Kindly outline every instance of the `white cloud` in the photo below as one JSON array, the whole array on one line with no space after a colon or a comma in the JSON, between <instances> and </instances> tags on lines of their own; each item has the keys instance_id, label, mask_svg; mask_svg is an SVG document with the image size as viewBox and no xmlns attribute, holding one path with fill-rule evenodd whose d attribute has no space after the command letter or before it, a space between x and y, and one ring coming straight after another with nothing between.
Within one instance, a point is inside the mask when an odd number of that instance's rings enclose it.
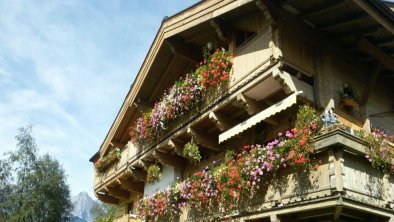
<instances>
[{"instance_id":1,"label":"white cloud","mask_svg":"<svg viewBox=\"0 0 394 222\"><path fill-rule=\"evenodd\" d=\"M84 190L92 194L93 169L88 160L99 147L114 119L144 58L164 15L169 15L184 7L177 1L113 1L109 2L69 1L34 1L6 0L0 2L0 8L4 9L0 15L0 135L0 152L14 148L17 129L31 121L35 124L34 135L42 153L48 153L56 157L64 165L73 194ZM183 5L190 5L192 1L184 1ZM175 4L180 9L173 9Z\"/></svg>"}]
</instances>

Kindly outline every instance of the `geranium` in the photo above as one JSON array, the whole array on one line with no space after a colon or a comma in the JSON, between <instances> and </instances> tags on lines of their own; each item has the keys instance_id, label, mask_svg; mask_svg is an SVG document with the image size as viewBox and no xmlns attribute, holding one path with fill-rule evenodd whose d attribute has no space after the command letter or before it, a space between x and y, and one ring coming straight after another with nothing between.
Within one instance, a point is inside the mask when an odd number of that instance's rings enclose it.
<instances>
[{"instance_id":1,"label":"geranium","mask_svg":"<svg viewBox=\"0 0 394 222\"><path fill-rule=\"evenodd\" d=\"M205 212L209 209L218 209L227 215L238 206L243 197L246 197L246 201L255 195L259 189L261 184L264 180L266 175L274 174L281 168L286 168L288 165L293 166L300 166L306 171L313 169L317 170L319 166L317 163L313 163L310 156L314 151L314 143L311 137L316 134L317 128L317 124L313 122L301 123L297 121L296 125L303 127L299 129L295 128L290 130L285 134L280 134L277 139L271 141L264 145L249 145L244 147L243 151L236 153L232 151L227 151L224 160L221 164L204 168L204 170L198 171L185 180L173 184L169 189L141 199L139 203L139 213L141 217L147 220L156 221L160 218L172 218L180 214L185 207L189 207L196 210ZM309 106L302 106L298 112L307 115L313 115L306 118L299 118L303 121L309 121L314 119L316 114Z\"/></svg>"},{"instance_id":2,"label":"geranium","mask_svg":"<svg viewBox=\"0 0 394 222\"><path fill-rule=\"evenodd\" d=\"M218 50L212 54L208 56L206 61L200 64L194 72L187 73L184 77L179 78L164 94L154 105L152 109L148 112L143 113L137 120L129 129L132 143L142 146L145 144L153 142L160 138L162 132L167 129L170 123L189 112L203 106L204 98L212 96L217 97L222 94L217 92L225 91L232 65L230 53L222 50Z\"/></svg>"},{"instance_id":3,"label":"geranium","mask_svg":"<svg viewBox=\"0 0 394 222\"><path fill-rule=\"evenodd\" d=\"M201 74L201 83L205 89L209 90L219 85L219 87L225 87L225 85L229 79L230 70L232 65L231 58L227 52L223 49L221 50L217 49L215 53L210 57L208 59L205 64L201 67L199 71Z\"/></svg>"},{"instance_id":4,"label":"geranium","mask_svg":"<svg viewBox=\"0 0 394 222\"><path fill-rule=\"evenodd\" d=\"M388 135L382 130L374 128L371 133L366 133L365 131L361 131L360 134L361 138L364 139L367 145L367 153L366 157L372 164L372 166L383 171L387 173L394 174L394 145L392 144L394 141L394 135Z\"/></svg>"}]
</instances>

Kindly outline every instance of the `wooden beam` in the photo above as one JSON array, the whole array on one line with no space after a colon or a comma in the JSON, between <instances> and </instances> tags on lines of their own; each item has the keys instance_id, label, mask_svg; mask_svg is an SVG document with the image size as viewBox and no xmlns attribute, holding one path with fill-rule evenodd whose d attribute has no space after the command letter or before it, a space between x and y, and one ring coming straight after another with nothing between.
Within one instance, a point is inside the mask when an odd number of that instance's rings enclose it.
<instances>
[{"instance_id":1,"label":"wooden beam","mask_svg":"<svg viewBox=\"0 0 394 222\"><path fill-rule=\"evenodd\" d=\"M215 112L210 112L209 115L209 119L218 127L220 131L225 131L231 128L235 125L235 122L231 119L219 113Z\"/></svg>"},{"instance_id":2,"label":"wooden beam","mask_svg":"<svg viewBox=\"0 0 394 222\"><path fill-rule=\"evenodd\" d=\"M345 17L329 22L331 23L319 24L317 27L319 30L324 31L335 29L350 25L364 20L368 17L367 16L365 13L361 13L359 14Z\"/></svg>"},{"instance_id":3,"label":"wooden beam","mask_svg":"<svg viewBox=\"0 0 394 222\"><path fill-rule=\"evenodd\" d=\"M121 148L119 149L123 149L125 146L125 145L119 142L115 141L111 141L110 144L111 146Z\"/></svg>"},{"instance_id":4,"label":"wooden beam","mask_svg":"<svg viewBox=\"0 0 394 222\"><path fill-rule=\"evenodd\" d=\"M164 165L172 166L176 168L183 169L185 166L187 162L187 160L183 158L182 157L164 153L158 151L154 151L154 154L157 158L160 163Z\"/></svg>"},{"instance_id":5,"label":"wooden beam","mask_svg":"<svg viewBox=\"0 0 394 222\"><path fill-rule=\"evenodd\" d=\"M178 55L183 57L189 60L194 63L197 63L202 59L200 55L201 55L201 52L195 48L190 45L191 44L186 44L183 40L179 39L166 39L165 42L167 43L171 50L174 55Z\"/></svg>"},{"instance_id":6,"label":"wooden beam","mask_svg":"<svg viewBox=\"0 0 394 222\"><path fill-rule=\"evenodd\" d=\"M253 115L259 112L263 109L263 106L255 100L241 93L237 95L237 100L246 110L249 115Z\"/></svg>"},{"instance_id":7,"label":"wooden beam","mask_svg":"<svg viewBox=\"0 0 394 222\"><path fill-rule=\"evenodd\" d=\"M279 215L273 214L271 215L270 216L270 221L273 222L280 222L281 221L278 216Z\"/></svg>"},{"instance_id":8,"label":"wooden beam","mask_svg":"<svg viewBox=\"0 0 394 222\"><path fill-rule=\"evenodd\" d=\"M115 204L115 205L119 204L119 199L111 196L107 194L103 193L96 193L97 198L101 201L105 203L111 204Z\"/></svg>"},{"instance_id":9,"label":"wooden beam","mask_svg":"<svg viewBox=\"0 0 394 222\"><path fill-rule=\"evenodd\" d=\"M368 13L371 17L385 28L392 34L394 34L394 25L392 21L380 11L378 10L374 7L367 1L355 0L352 1L362 9Z\"/></svg>"},{"instance_id":10,"label":"wooden beam","mask_svg":"<svg viewBox=\"0 0 394 222\"><path fill-rule=\"evenodd\" d=\"M362 96L359 102L359 106L363 106L363 105L367 104L369 98L371 94L373 88L376 82L378 76L381 70L382 63L379 63L379 64L376 69L374 73L371 73L371 74L367 83L367 85L364 89L362 95Z\"/></svg>"},{"instance_id":11,"label":"wooden beam","mask_svg":"<svg viewBox=\"0 0 394 222\"><path fill-rule=\"evenodd\" d=\"M365 52L376 58L378 60L386 67L392 71L394 71L394 58L393 58L385 53L379 48L374 45L366 39L365 38L361 38L358 44L359 48Z\"/></svg>"},{"instance_id":12,"label":"wooden beam","mask_svg":"<svg viewBox=\"0 0 394 222\"><path fill-rule=\"evenodd\" d=\"M106 187L108 191L111 195L116 197L122 199L128 200L130 197L130 192L126 190L120 188L110 187Z\"/></svg>"},{"instance_id":13,"label":"wooden beam","mask_svg":"<svg viewBox=\"0 0 394 222\"><path fill-rule=\"evenodd\" d=\"M216 139L210 135L207 135L196 130L190 127L187 128L187 133L192 136L195 142L200 145L207 148L212 150L216 152L219 152L220 150L217 139L217 136Z\"/></svg>"},{"instance_id":14,"label":"wooden beam","mask_svg":"<svg viewBox=\"0 0 394 222\"><path fill-rule=\"evenodd\" d=\"M237 102L246 110L249 115L254 115L263 110L264 108L264 106L260 103L253 99L248 97L249 96L244 95L241 93L237 95ZM278 123L270 118L268 118L264 120L263 121L272 125L278 125Z\"/></svg>"},{"instance_id":15,"label":"wooden beam","mask_svg":"<svg viewBox=\"0 0 394 222\"><path fill-rule=\"evenodd\" d=\"M157 82L156 87L152 94L151 95L150 100L153 100L155 96L158 92L159 90L163 90L162 88L163 82L168 81L168 77L170 73L171 69L178 59L178 54L175 54L172 58L168 65L167 66L165 70L161 76L159 81Z\"/></svg>"},{"instance_id":16,"label":"wooden beam","mask_svg":"<svg viewBox=\"0 0 394 222\"><path fill-rule=\"evenodd\" d=\"M267 21L271 21L273 20L271 14L267 8L262 2L261 0L257 0L256 3L257 8L259 8L260 12L261 10L264 16Z\"/></svg>"},{"instance_id":17,"label":"wooden beam","mask_svg":"<svg viewBox=\"0 0 394 222\"><path fill-rule=\"evenodd\" d=\"M316 5L301 12L300 11L300 16L303 17L312 16L310 15L315 15L323 11L328 10L341 4L345 2L342 0L326 0L326 1L320 4L316 4Z\"/></svg>"},{"instance_id":18,"label":"wooden beam","mask_svg":"<svg viewBox=\"0 0 394 222\"><path fill-rule=\"evenodd\" d=\"M118 179L119 182L122 187L127 190L131 192L135 192L142 193L144 192L144 183L142 182L133 181L129 178L125 178L123 179Z\"/></svg>"},{"instance_id":19,"label":"wooden beam","mask_svg":"<svg viewBox=\"0 0 394 222\"><path fill-rule=\"evenodd\" d=\"M365 27L349 30L342 32L331 34L339 38L357 36L355 37L361 36L365 36L370 35L380 30L381 27L377 25L373 25Z\"/></svg>"},{"instance_id":20,"label":"wooden beam","mask_svg":"<svg viewBox=\"0 0 394 222\"><path fill-rule=\"evenodd\" d=\"M137 181L145 181L146 179L147 174L146 171L139 169L133 168L129 168L129 171L134 179Z\"/></svg>"},{"instance_id":21,"label":"wooden beam","mask_svg":"<svg viewBox=\"0 0 394 222\"><path fill-rule=\"evenodd\" d=\"M228 35L228 29L230 29L230 25L223 21L224 20L216 19L212 19L210 22L210 24L215 30L220 40L226 43L229 43L231 39Z\"/></svg>"},{"instance_id":22,"label":"wooden beam","mask_svg":"<svg viewBox=\"0 0 394 222\"><path fill-rule=\"evenodd\" d=\"M393 44L394 38L394 36L386 36L388 37L377 38L372 41L375 44L379 46L382 46L388 44Z\"/></svg>"},{"instance_id":23,"label":"wooden beam","mask_svg":"<svg viewBox=\"0 0 394 222\"><path fill-rule=\"evenodd\" d=\"M180 156L184 155L183 154L183 148L182 144L172 139L168 140L168 146L170 146L175 152L176 153Z\"/></svg>"}]
</instances>

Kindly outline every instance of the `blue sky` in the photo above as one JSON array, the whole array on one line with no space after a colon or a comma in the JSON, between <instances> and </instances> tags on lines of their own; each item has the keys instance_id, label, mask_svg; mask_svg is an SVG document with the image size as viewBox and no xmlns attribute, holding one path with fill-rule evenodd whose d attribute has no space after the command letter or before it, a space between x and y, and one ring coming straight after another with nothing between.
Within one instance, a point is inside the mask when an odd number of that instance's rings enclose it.
<instances>
[{"instance_id":1,"label":"blue sky","mask_svg":"<svg viewBox=\"0 0 394 222\"><path fill-rule=\"evenodd\" d=\"M68 181L73 195L85 190L93 196L93 169L88 160L98 149L110 127L138 71L164 16L169 16L197 2L196 0L163 0L87 1L77 0L35 1L2 0L0 4L1 11L0 16L0 153L15 149L17 129L30 122L34 124L34 136L41 153L49 153L61 162L68 176Z\"/></svg>"}]
</instances>

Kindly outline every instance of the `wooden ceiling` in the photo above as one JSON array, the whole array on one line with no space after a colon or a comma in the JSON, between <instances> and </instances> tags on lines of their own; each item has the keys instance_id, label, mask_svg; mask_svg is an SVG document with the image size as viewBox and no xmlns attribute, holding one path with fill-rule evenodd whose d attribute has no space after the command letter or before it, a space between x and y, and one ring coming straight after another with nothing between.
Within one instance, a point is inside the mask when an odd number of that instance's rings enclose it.
<instances>
[{"instance_id":1,"label":"wooden ceiling","mask_svg":"<svg viewBox=\"0 0 394 222\"><path fill-rule=\"evenodd\" d=\"M386 27L374 17L370 15L362 7L369 4L374 7L369 1L331 0L282 0L280 1L275 1L274 7L282 8L286 11L293 17L306 24L312 30L324 41L324 39L335 42L335 44L349 56L348 60L356 60L359 70L363 70L365 75L372 77L379 63L382 63L380 71L376 77L378 81L392 91L394 88L394 32L393 34L394 20L391 23L391 30ZM394 13L387 8L387 13L391 13L394 18ZM385 18L389 20L392 18Z\"/></svg>"}]
</instances>

